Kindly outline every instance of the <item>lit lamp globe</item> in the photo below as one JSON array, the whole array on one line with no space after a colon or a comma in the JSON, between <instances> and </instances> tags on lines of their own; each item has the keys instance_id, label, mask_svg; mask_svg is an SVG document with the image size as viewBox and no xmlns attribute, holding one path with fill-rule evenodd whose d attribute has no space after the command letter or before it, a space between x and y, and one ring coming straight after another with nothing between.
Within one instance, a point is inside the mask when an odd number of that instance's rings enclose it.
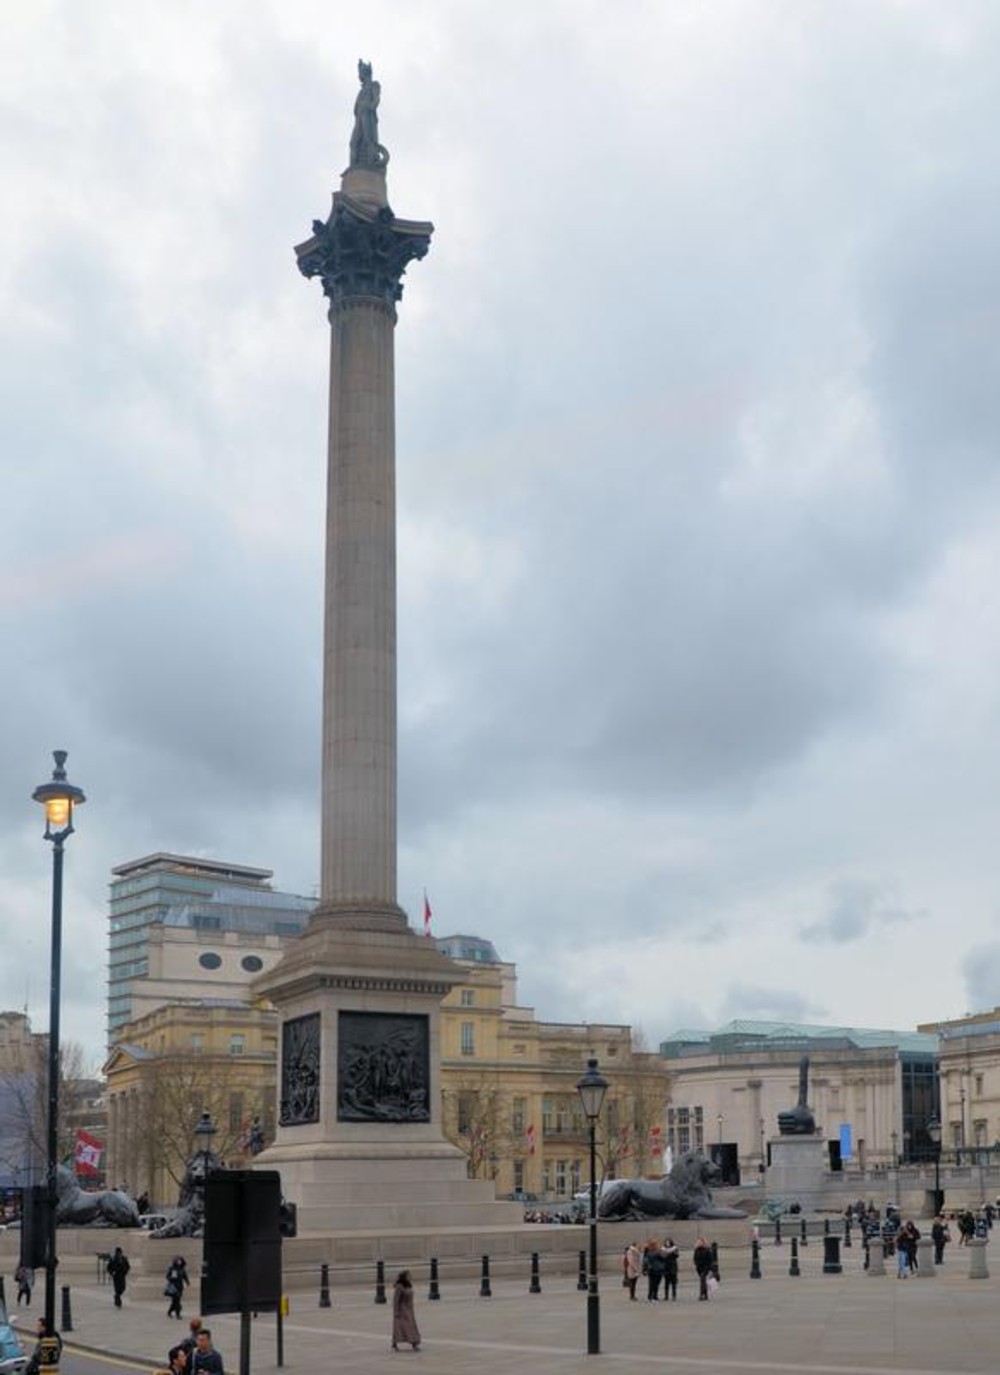
<instances>
[{"instance_id":1,"label":"lit lamp globe","mask_svg":"<svg viewBox=\"0 0 1000 1375\"><path fill-rule=\"evenodd\" d=\"M33 800L44 806L46 820L45 838L59 844L73 832L73 813L75 807L85 802L85 796L82 790L68 782L65 767L67 751L57 750L53 752L55 766L51 780L37 787L32 795Z\"/></svg>"}]
</instances>

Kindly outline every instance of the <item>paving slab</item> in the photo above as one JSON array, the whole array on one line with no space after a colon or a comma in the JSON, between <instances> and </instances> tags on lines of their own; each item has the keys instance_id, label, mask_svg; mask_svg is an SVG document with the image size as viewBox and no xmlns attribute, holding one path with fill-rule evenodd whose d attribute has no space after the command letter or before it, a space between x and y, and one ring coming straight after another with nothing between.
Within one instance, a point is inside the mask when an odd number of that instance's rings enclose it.
<instances>
[{"instance_id":1,"label":"paving slab","mask_svg":"<svg viewBox=\"0 0 1000 1375\"><path fill-rule=\"evenodd\" d=\"M843 1274L823 1276L821 1247L800 1258L802 1277L788 1277L788 1248L763 1248L761 1280L749 1279L749 1254L726 1252L721 1287L709 1303L700 1303L689 1257L683 1259L679 1301L670 1303L630 1302L616 1271L604 1271L601 1282L601 1356L586 1355L586 1299L570 1276L542 1277L543 1293L528 1294L527 1281L495 1280L492 1298L479 1298L478 1281L442 1278L440 1302L428 1301L426 1274L415 1273L417 1316L425 1339L419 1352L389 1350L390 1305L375 1305L372 1286L334 1290L330 1309L319 1309L317 1296L296 1295L284 1324L285 1368L288 1372L323 1371L396 1372L410 1365L444 1375L578 1374L603 1364L638 1370L657 1363L675 1375L766 1371L784 1375L876 1375L897 1370L920 1375L993 1375L1000 1363L996 1355L1000 1277L970 1281L966 1253L954 1246L932 1281L867 1276L860 1247L845 1255ZM109 1287L78 1285L72 1291L74 1331L67 1345L118 1355L143 1372L163 1363L167 1348L186 1330L186 1318L197 1310L188 1302L183 1323L166 1318L165 1303L126 1298L122 1311L114 1308ZM257 1375L277 1373L275 1318L264 1314L253 1322L251 1369ZM225 1314L208 1320L230 1372L238 1369L238 1317ZM29 1330L38 1312L37 1303L19 1322Z\"/></svg>"}]
</instances>

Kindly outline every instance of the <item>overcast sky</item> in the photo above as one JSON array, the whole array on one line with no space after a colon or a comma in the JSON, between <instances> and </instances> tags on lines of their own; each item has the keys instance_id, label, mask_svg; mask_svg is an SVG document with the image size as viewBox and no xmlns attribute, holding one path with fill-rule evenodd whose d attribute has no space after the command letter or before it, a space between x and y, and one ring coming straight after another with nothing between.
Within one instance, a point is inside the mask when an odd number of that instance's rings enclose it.
<instances>
[{"instance_id":1,"label":"overcast sky","mask_svg":"<svg viewBox=\"0 0 1000 1375\"><path fill-rule=\"evenodd\" d=\"M46 1027L51 856L31 794L60 746L88 800L67 850L63 1031L100 1057L110 866L161 848L273 868L278 887L310 895L317 885L321 603L328 332L321 289L298 274L292 249L324 217L346 161L360 55L374 62L393 209L436 224L430 255L407 273L396 338L400 641L400 898L417 925L426 886L437 934L478 933L519 966L521 999L547 1020L632 1022L654 1041L678 1027L757 1016L904 1027L1000 1002L1000 10L995 3L773 0L572 0L180 3L7 5L0 57L0 629L0 1008L28 1006L37 1029Z\"/></svg>"}]
</instances>

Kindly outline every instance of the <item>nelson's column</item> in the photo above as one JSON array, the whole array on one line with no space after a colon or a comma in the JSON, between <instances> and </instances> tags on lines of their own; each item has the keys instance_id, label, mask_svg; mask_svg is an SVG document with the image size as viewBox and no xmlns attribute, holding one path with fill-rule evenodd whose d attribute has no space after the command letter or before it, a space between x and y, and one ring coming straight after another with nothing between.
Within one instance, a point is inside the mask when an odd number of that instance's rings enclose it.
<instances>
[{"instance_id":1,"label":"nelson's column","mask_svg":"<svg viewBox=\"0 0 1000 1375\"><path fill-rule=\"evenodd\" d=\"M427 253L433 225L397 218L387 202L387 154L378 139L379 87L368 64L361 61L349 162L326 222L313 221L313 236L295 249L301 273L322 282L331 324L323 694L321 898L304 934L254 987L277 1005L281 1027L278 1128L274 1145L256 1159L260 1167L281 1169L284 1196L298 1204L301 1227L310 1230L483 1225L513 1221L513 1205L495 1202L492 1182L467 1180L464 1154L442 1136L439 1072L439 1004L459 976L428 938L413 933L396 898L396 638L394 393L393 337L404 269Z\"/></svg>"}]
</instances>

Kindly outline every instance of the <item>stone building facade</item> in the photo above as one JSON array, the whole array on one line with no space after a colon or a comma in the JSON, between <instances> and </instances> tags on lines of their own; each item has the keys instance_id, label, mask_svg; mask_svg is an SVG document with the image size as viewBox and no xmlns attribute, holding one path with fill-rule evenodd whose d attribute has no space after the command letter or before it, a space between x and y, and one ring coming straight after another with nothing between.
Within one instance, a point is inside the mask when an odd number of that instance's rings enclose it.
<instances>
[{"instance_id":1,"label":"stone building facade","mask_svg":"<svg viewBox=\"0 0 1000 1375\"><path fill-rule=\"evenodd\" d=\"M936 1108L937 1037L921 1033L738 1020L715 1031L678 1032L660 1047L671 1075L666 1127L667 1143L674 1152L696 1147L719 1157L727 1182L745 1184L758 1178L768 1159L768 1141L777 1134L777 1114L797 1102L799 1068L803 1055L809 1055L809 1100L820 1131L830 1144L830 1162L861 1171L902 1160L926 1158L931 1148L925 1127Z\"/></svg>"}]
</instances>

